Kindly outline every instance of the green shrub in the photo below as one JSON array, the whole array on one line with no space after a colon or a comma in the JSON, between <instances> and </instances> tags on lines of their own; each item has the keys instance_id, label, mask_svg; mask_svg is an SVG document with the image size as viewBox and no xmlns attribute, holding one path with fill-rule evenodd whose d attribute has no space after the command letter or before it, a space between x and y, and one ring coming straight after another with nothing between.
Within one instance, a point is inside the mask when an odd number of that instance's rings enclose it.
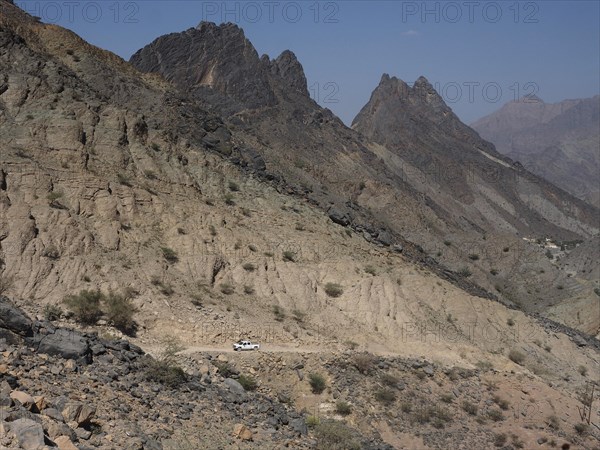
<instances>
[{"instance_id":1,"label":"green shrub","mask_svg":"<svg viewBox=\"0 0 600 450\"><path fill-rule=\"evenodd\" d=\"M470 415L476 416L478 412L478 406L475 404L469 401L465 400L462 404L462 409Z\"/></svg>"},{"instance_id":2,"label":"green shrub","mask_svg":"<svg viewBox=\"0 0 600 450\"><path fill-rule=\"evenodd\" d=\"M445 393L447 394L442 394L440 398L441 401L448 404L452 403L454 399L454 395L453 394Z\"/></svg>"},{"instance_id":3,"label":"green shrub","mask_svg":"<svg viewBox=\"0 0 600 450\"><path fill-rule=\"evenodd\" d=\"M303 323L305 319L306 315L307 314L297 309L294 309L292 312L293 318L299 323Z\"/></svg>"},{"instance_id":4,"label":"green shrub","mask_svg":"<svg viewBox=\"0 0 600 450\"><path fill-rule=\"evenodd\" d=\"M589 425L585 423L578 423L574 425L574 427L577 433L581 435L585 435L589 433L589 429L590 429Z\"/></svg>"},{"instance_id":5,"label":"green shrub","mask_svg":"<svg viewBox=\"0 0 600 450\"><path fill-rule=\"evenodd\" d=\"M386 373L382 375L381 380L384 385L394 388L398 387L400 380L395 376L391 374L387 373Z\"/></svg>"},{"instance_id":6,"label":"green shrub","mask_svg":"<svg viewBox=\"0 0 600 450\"><path fill-rule=\"evenodd\" d=\"M249 272L253 272L256 268L256 267L254 264L250 263L246 263L242 265L243 269Z\"/></svg>"},{"instance_id":7,"label":"green shrub","mask_svg":"<svg viewBox=\"0 0 600 450\"><path fill-rule=\"evenodd\" d=\"M394 391L392 389L388 388L380 388L375 391L375 396L376 400L386 405L391 405L396 399L396 395Z\"/></svg>"},{"instance_id":8,"label":"green shrub","mask_svg":"<svg viewBox=\"0 0 600 450\"><path fill-rule=\"evenodd\" d=\"M480 259L479 255L475 254L469 254L468 256L470 260L476 261Z\"/></svg>"},{"instance_id":9,"label":"green shrub","mask_svg":"<svg viewBox=\"0 0 600 450\"><path fill-rule=\"evenodd\" d=\"M373 276L376 276L376 269L372 266L368 265L370 266L366 266L364 270L365 272Z\"/></svg>"},{"instance_id":10,"label":"green shrub","mask_svg":"<svg viewBox=\"0 0 600 450\"><path fill-rule=\"evenodd\" d=\"M372 372L375 366L376 359L372 354L366 353L360 353L353 356L353 365L360 373L364 374L368 374Z\"/></svg>"},{"instance_id":11,"label":"green shrub","mask_svg":"<svg viewBox=\"0 0 600 450\"><path fill-rule=\"evenodd\" d=\"M494 434L494 446L497 447L504 447L507 441L507 435L504 433L496 433L498 434Z\"/></svg>"},{"instance_id":12,"label":"green shrub","mask_svg":"<svg viewBox=\"0 0 600 450\"><path fill-rule=\"evenodd\" d=\"M156 143L152 143L151 145L151 149L157 152L161 150L161 149L160 145Z\"/></svg>"},{"instance_id":13,"label":"green shrub","mask_svg":"<svg viewBox=\"0 0 600 450\"><path fill-rule=\"evenodd\" d=\"M588 370L586 366L581 365L579 366L578 367L578 371L582 376L586 376L588 372Z\"/></svg>"},{"instance_id":14,"label":"green shrub","mask_svg":"<svg viewBox=\"0 0 600 450\"><path fill-rule=\"evenodd\" d=\"M209 231L211 235L212 237L213 235L213 237L217 235L217 231L215 227L213 226L215 225L209 225Z\"/></svg>"},{"instance_id":15,"label":"green shrub","mask_svg":"<svg viewBox=\"0 0 600 450\"><path fill-rule=\"evenodd\" d=\"M131 187L132 185L130 178L125 174L121 173L118 173L117 176L118 182L122 185L126 186Z\"/></svg>"},{"instance_id":16,"label":"green shrub","mask_svg":"<svg viewBox=\"0 0 600 450\"><path fill-rule=\"evenodd\" d=\"M491 269L490 272L490 274L496 276L494 275L498 275L499 271L496 269Z\"/></svg>"},{"instance_id":17,"label":"green shrub","mask_svg":"<svg viewBox=\"0 0 600 450\"><path fill-rule=\"evenodd\" d=\"M105 306L107 318L115 328L128 335L134 334L136 327L136 323L133 318L134 315L137 310L133 304L131 298L123 295L119 295L111 292L105 298Z\"/></svg>"},{"instance_id":18,"label":"green shrub","mask_svg":"<svg viewBox=\"0 0 600 450\"><path fill-rule=\"evenodd\" d=\"M163 256L168 262L173 263L179 262L178 261L178 256L176 252L172 249L168 247L161 247L161 249Z\"/></svg>"},{"instance_id":19,"label":"green shrub","mask_svg":"<svg viewBox=\"0 0 600 450\"><path fill-rule=\"evenodd\" d=\"M255 293L255 289L252 286L248 285L244 285L243 289L245 294L249 295L253 295Z\"/></svg>"},{"instance_id":20,"label":"green shrub","mask_svg":"<svg viewBox=\"0 0 600 450\"><path fill-rule=\"evenodd\" d=\"M63 313L62 309L57 305L47 305L44 307L43 314L44 318L49 321L54 321L58 320L62 317Z\"/></svg>"},{"instance_id":21,"label":"green shrub","mask_svg":"<svg viewBox=\"0 0 600 450\"><path fill-rule=\"evenodd\" d=\"M233 367L227 362L216 360L212 362L215 367L217 367L219 373L222 377L227 378L232 377L230 376L235 375L235 371Z\"/></svg>"},{"instance_id":22,"label":"green shrub","mask_svg":"<svg viewBox=\"0 0 600 450\"><path fill-rule=\"evenodd\" d=\"M296 262L296 257L297 259L296 253L292 251L284 251L283 254L283 260L287 262Z\"/></svg>"},{"instance_id":23,"label":"green shrub","mask_svg":"<svg viewBox=\"0 0 600 450\"><path fill-rule=\"evenodd\" d=\"M90 290L82 290L79 294L67 296L63 301L72 312L76 321L86 325L92 325L96 323L102 315L101 302L104 298L104 295L98 290L94 291Z\"/></svg>"},{"instance_id":24,"label":"green shrub","mask_svg":"<svg viewBox=\"0 0 600 450\"><path fill-rule=\"evenodd\" d=\"M285 318L286 316L285 311L281 306L277 305L273 305L272 307L272 311L275 316L275 320L282 322Z\"/></svg>"},{"instance_id":25,"label":"green shrub","mask_svg":"<svg viewBox=\"0 0 600 450\"><path fill-rule=\"evenodd\" d=\"M311 373L309 376L309 383L314 394L319 394L323 392L325 390L326 386L326 381L324 376L318 373Z\"/></svg>"},{"instance_id":26,"label":"green shrub","mask_svg":"<svg viewBox=\"0 0 600 450\"><path fill-rule=\"evenodd\" d=\"M220 285L220 290L223 294L228 295L230 295L234 293L235 291L234 287L230 284L226 283L224 283Z\"/></svg>"},{"instance_id":27,"label":"green shrub","mask_svg":"<svg viewBox=\"0 0 600 450\"><path fill-rule=\"evenodd\" d=\"M252 376L248 375L241 375L238 379L238 381L246 391L253 391L257 389L258 385L256 381Z\"/></svg>"},{"instance_id":28,"label":"green shrub","mask_svg":"<svg viewBox=\"0 0 600 450\"><path fill-rule=\"evenodd\" d=\"M494 403L495 403L503 410L508 410L510 405L508 401L504 399L503 399L497 395L496 394L493 398Z\"/></svg>"},{"instance_id":29,"label":"green shrub","mask_svg":"<svg viewBox=\"0 0 600 450\"><path fill-rule=\"evenodd\" d=\"M469 277L473 274L472 273L469 269L465 267L465 268L460 269L458 273L461 276L467 278L465 277Z\"/></svg>"},{"instance_id":30,"label":"green shrub","mask_svg":"<svg viewBox=\"0 0 600 450\"><path fill-rule=\"evenodd\" d=\"M316 426L315 431L317 442L317 450L360 450L361 448L360 444L354 440L352 430L343 423L339 421L324 421Z\"/></svg>"},{"instance_id":31,"label":"green shrub","mask_svg":"<svg viewBox=\"0 0 600 450\"><path fill-rule=\"evenodd\" d=\"M487 412L487 417L491 419L493 421L497 422L505 420L505 418L501 411L497 409L489 409Z\"/></svg>"},{"instance_id":32,"label":"green shrub","mask_svg":"<svg viewBox=\"0 0 600 450\"><path fill-rule=\"evenodd\" d=\"M47 199L51 202L55 201L59 199L64 195L63 193L59 191L58 192L52 191L54 192L50 192L47 196Z\"/></svg>"},{"instance_id":33,"label":"green shrub","mask_svg":"<svg viewBox=\"0 0 600 450\"><path fill-rule=\"evenodd\" d=\"M229 181L228 186L229 190L233 192L237 192L240 190L239 186L236 182L232 181Z\"/></svg>"},{"instance_id":34,"label":"green shrub","mask_svg":"<svg viewBox=\"0 0 600 450\"><path fill-rule=\"evenodd\" d=\"M508 355L508 356L510 360L517 364L521 365L524 361L525 359L525 355L519 351L515 349L511 349Z\"/></svg>"},{"instance_id":35,"label":"green shrub","mask_svg":"<svg viewBox=\"0 0 600 450\"><path fill-rule=\"evenodd\" d=\"M167 362L159 360L150 360L146 368L146 375L149 380L157 382L173 388L178 386L187 381L187 376L180 366L170 364Z\"/></svg>"},{"instance_id":36,"label":"green shrub","mask_svg":"<svg viewBox=\"0 0 600 450\"><path fill-rule=\"evenodd\" d=\"M487 371L491 370L493 368L493 364L490 362L486 360L481 360L476 363L476 366L482 370Z\"/></svg>"},{"instance_id":37,"label":"green shrub","mask_svg":"<svg viewBox=\"0 0 600 450\"><path fill-rule=\"evenodd\" d=\"M255 245L251 244L249 246L248 244L248 249L253 252L256 252L257 251L257 247Z\"/></svg>"},{"instance_id":38,"label":"green shrub","mask_svg":"<svg viewBox=\"0 0 600 450\"><path fill-rule=\"evenodd\" d=\"M334 283L327 283L325 286L325 293L330 297L335 298L340 297L343 293L343 289L341 285Z\"/></svg>"},{"instance_id":39,"label":"green shrub","mask_svg":"<svg viewBox=\"0 0 600 450\"><path fill-rule=\"evenodd\" d=\"M320 418L319 420L318 416L312 415L309 416L308 415L305 422L308 428L313 428L320 424Z\"/></svg>"},{"instance_id":40,"label":"green shrub","mask_svg":"<svg viewBox=\"0 0 600 450\"><path fill-rule=\"evenodd\" d=\"M230 193L228 193L224 195L225 204L229 206L234 206L235 204L234 196Z\"/></svg>"},{"instance_id":41,"label":"green shrub","mask_svg":"<svg viewBox=\"0 0 600 450\"><path fill-rule=\"evenodd\" d=\"M557 416L556 415L552 415L547 417L547 421L548 426L554 430L558 430L560 427L560 422Z\"/></svg>"},{"instance_id":42,"label":"green shrub","mask_svg":"<svg viewBox=\"0 0 600 450\"><path fill-rule=\"evenodd\" d=\"M352 409L351 405L347 402L342 400L338 400L336 404L336 412L341 415L345 416L350 414L352 410Z\"/></svg>"},{"instance_id":43,"label":"green shrub","mask_svg":"<svg viewBox=\"0 0 600 450\"><path fill-rule=\"evenodd\" d=\"M154 180L157 178L157 177L154 171L150 170L145 170L144 172L144 176L149 179Z\"/></svg>"},{"instance_id":44,"label":"green shrub","mask_svg":"<svg viewBox=\"0 0 600 450\"><path fill-rule=\"evenodd\" d=\"M515 322L514 319L510 318L508 319L507 320L507 325L510 326L514 326Z\"/></svg>"},{"instance_id":45,"label":"green shrub","mask_svg":"<svg viewBox=\"0 0 600 450\"><path fill-rule=\"evenodd\" d=\"M445 240L444 243L445 246L451 246L451 241L447 240Z\"/></svg>"}]
</instances>

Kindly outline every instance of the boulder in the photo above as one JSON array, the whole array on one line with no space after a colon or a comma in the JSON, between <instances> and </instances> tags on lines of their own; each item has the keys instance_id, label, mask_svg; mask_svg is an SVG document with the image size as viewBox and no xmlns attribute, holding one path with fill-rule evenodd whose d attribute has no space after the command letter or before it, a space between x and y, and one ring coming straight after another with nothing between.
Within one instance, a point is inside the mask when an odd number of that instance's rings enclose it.
<instances>
[{"instance_id":1,"label":"boulder","mask_svg":"<svg viewBox=\"0 0 600 450\"><path fill-rule=\"evenodd\" d=\"M91 362L90 356L91 352L87 339L80 333L76 331L63 329L57 329L52 333L37 336L33 339L34 345L39 353L44 353L50 355L60 356L67 359L81 359L87 362Z\"/></svg>"},{"instance_id":2,"label":"boulder","mask_svg":"<svg viewBox=\"0 0 600 450\"><path fill-rule=\"evenodd\" d=\"M347 213L340 209L336 207L331 207L328 212L329 217L333 222L343 226L348 226L351 222L351 218Z\"/></svg>"},{"instance_id":3,"label":"boulder","mask_svg":"<svg viewBox=\"0 0 600 450\"><path fill-rule=\"evenodd\" d=\"M231 378L227 378L224 382L231 391L237 394L245 394L245 390L241 384L237 381Z\"/></svg>"},{"instance_id":4,"label":"boulder","mask_svg":"<svg viewBox=\"0 0 600 450\"><path fill-rule=\"evenodd\" d=\"M57 446L60 450L78 450L78 448L76 447L68 436L60 436L56 438L55 437L54 441Z\"/></svg>"},{"instance_id":5,"label":"boulder","mask_svg":"<svg viewBox=\"0 0 600 450\"><path fill-rule=\"evenodd\" d=\"M27 450L38 450L44 446L44 435L42 425L32 420L26 419L19 419L12 422L10 425L11 432L15 435L16 440L22 449Z\"/></svg>"},{"instance_id":6,"label":"boulder","mask_svg":"<svg viewBox=\"0 0 600 450\"><path fill-rule=\"evenodd\" d=\"M8 298L4 296L0 296L0 329L4 329L19 335L22 336L32 336L32 321L19 309L12 304Z\"/></svg>"},{"instance_id":7,"label":"boulder","mask_svg":"<svg viewBox=\"0 0 600 450\"><path fill-rule=\"evenodd\" d=\"M307 427L305 419L302 417L294 419L293 419L289 421L289 424L291 428L301 435L307 435L308 433L308 427Z\"/></svg>"},{"instance_id":8,"label":"boulder","mask_svg":"<svg viewBox=\"0 0 600 450\"><path fill-rule=\"evenodd\" d=\"M253 434L245 425L241 424L237 424L234 426L233 435L236 437L245 441L251 441L253 438Z\"/></svg>"},{"instance_id":9,"label":"boulder","mask_svg":"<svg viewBox=\"0 0 600 450\"><path fill-rule=\"evenodd\" d=\"M19 402L24 407L28 410L34 409L36 404L34 398L28 394L24 392L20 391L14 391L10 393L10 398L14 400Z\"/></svg>"},{"instance_id":10,"label":"boulder","mask_svg":"<svg viewBox=\"0 0 600 450\"><path fill-rule=\"evenodd\" d=\"M80 402L67 402L62 411L65 421L69 422L73 422L77 423L77 426L81 426L87 424L94 416L96 412L96 408L92 406L87 405Z\"/></svg>"}]
</instances>

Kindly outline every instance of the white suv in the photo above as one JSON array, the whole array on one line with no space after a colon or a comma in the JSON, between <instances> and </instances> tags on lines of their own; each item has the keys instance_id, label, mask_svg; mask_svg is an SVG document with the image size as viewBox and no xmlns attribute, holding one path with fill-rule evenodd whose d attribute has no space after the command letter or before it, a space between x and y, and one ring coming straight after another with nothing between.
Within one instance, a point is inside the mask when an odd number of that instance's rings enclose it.
<instances>
[{"instance_id":1,"label":"white suv","mask_svg":"<svg viewBox=\"0 0 600 450\"><path fill-rule=\"evenodd\" d=\"M250 341L245 340L241 340L236 343L233 344L233 349L236 351L255 350L259 350L260 347L259 344L253 343Z\"/></svg>"}]
</instances>

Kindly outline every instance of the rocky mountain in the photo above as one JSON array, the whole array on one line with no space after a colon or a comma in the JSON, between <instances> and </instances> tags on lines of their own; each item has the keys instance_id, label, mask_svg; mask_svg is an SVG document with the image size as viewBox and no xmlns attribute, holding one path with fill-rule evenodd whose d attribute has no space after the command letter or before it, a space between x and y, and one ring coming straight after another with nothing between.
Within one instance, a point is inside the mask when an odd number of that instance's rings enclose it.
<instances>
[{"instance_id":1,"label":"rocky mountain","mask_svg":"<svg viewBox=\"0 0 600 450\"><path fill-rule=\"evenodd\" d=\"M207 24L169 39L188 39L202 50L196 32L217 43L222 32L237 41L188 58L214 66L213 72L180 71L182 80L203 80L190 88L168 81L168 74L143 73L111 53L95 48L67 30L40 22L7 1L0 0L0 295L0 334L0 445L7 447L90 448L344 448L490 448L495 445L534 448L539 442L593 448L599 434L577 412L598 361L597 318L591 312L595 267L590 206L574 199L570 209L559 205L572 198L550 185L519 187L535 177L524 171L515 188L492 189L490 184L455 186L475 199L458 214L442 200L452 182L427 192L434 176L418 179L410 152L400 172L400 150L344 126L331 112L322 109L307 96L301 66L290 51L273 60L255 55L237 28ZM459 146L473 160L477 135L453 119L424 83L406 120L419 119L441 146ZM524 234L498 232L481 200L482 191L502 204L528 194L530 203L513 205L525 218L505 219ZM260 341L259 353L234 354L230 343L242 338ZM241 81L265 85L265 93L236 92ZM184 68L165 53L156 59L161 67ZM238 77L237 68L259 70L255 78ZM433 152L431 140L419 143L424 156ZM490 144L482 144L487 153L496 157ZM156 49L142 59L150 61Z\"/></svg>"},{"instance_id":2,"label":"rocky mountain","mask_svg":"<svg viewBox=\"0 0 600 450\"><path fill-rule=\"evenodd\" d=\"M598 207L600 203L600 189L598 185L598 173L600 173L600 156L598 150L600 146L600 96L585 99L567 100L554 104L546 103L538 97L525 97L517 101L509 102L499 110L473 123L473 128L478 131L483 138L493 142L500 153L520 162L529 170L576 196Z\"/></svg>"},{"instance_id":3,"label":"rocky mountain","mask_svg":"<svg viewBox=\"0 0 600 450\"><path fill-rule=\"evenodd\" d=\"M241 29L232 24L215 25L202 23L196 29L161 37L136 53L130 62L141 70L159 73L209 110L224 117L228 126L245 144L244 150L260 155L268 171L288 183L293 191L327 211L336 222L353 227L367 238L386 245L398 244L409 249L411 242L426 253L416 252L416 257L434 264L441 263L457 272L470 273L468 278L508 302L517 302L532 311L543 312L549 303L569 302L570 294L556 290L545 300L534 293L547 284L533 266L546 264L544 253L532 248L523 238L549 237L559 242L587 238L598 232L597 209L569 195L500 154L473 130L461 123L426 80L421 77L412 89L400 80L384 75L371 99L354 121L353 129L346 128L329 110L322 108L309 98L301 66L288 51L289 71L272 70L282 56L273 61L246 48L249 44ZM238 101L247 93L242 85L228 82L242 74L270 87L264 91L275 95L275 101L262 101L259 109ZM195 44L191 57L182 58L177 49L189 48L188 41L202 42L205 34L210 43L218 33L237 38L237 44L217 48ZM223 81L197 84L208 67L217 67L224 62L230 63ZM592 282L579 287L592 304L596 301ZM587 331L597 334L600 323L599 317ZM536 288L520 289L533 280ZM559 273L552 274L558 279L567 275ZM294 76L281 77L279 73L290 73ZM504 248L512 248L507 256ZM253 74L248 71L260 66Z\"/></svg>"}]
</instances>

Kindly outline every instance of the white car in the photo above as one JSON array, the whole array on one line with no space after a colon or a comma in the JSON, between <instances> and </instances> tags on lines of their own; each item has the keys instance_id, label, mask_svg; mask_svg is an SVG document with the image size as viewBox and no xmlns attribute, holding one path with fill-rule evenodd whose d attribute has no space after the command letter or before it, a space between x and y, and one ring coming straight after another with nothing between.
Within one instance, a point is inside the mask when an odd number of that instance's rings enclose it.
<instances>
[{"instance_id":1,"label":"white car","mask_svg":"<svg viewBox=\"0 0 600 450\"><path fill-rule=\"evenodd\" d=\"M250 341L245 340L241 340L236 343L233 344L233 349L236 351L246 351L259 350L260 346L259 344L253 343Z\"/></svg>"}]
</instances>

